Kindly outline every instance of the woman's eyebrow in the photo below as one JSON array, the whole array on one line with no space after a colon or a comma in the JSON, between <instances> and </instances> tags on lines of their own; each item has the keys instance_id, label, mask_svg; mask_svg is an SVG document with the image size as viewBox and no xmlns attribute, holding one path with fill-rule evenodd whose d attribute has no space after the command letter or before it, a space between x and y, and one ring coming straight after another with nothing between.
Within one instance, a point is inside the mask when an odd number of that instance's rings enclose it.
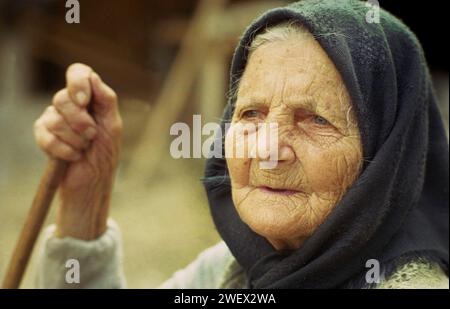
<instances>
[{"instance_id":1,"label":"woman's eyebrow","mask_svg":"<svg viewBox=\"0 0 450 309\"><path fill-rule=\"evenodd\" d=\"M289 103L287 105L291 108L295 110L302 109L312 112L324 117L335 124L342 123L346 124L348 121L348 112L345 113L345 115L341 115L335 111L332 107L326 107L322 104L320 99L317 99L312 96L300 96L302 97L293 98L289 99Z\"/></svg>"},{"instance_id":2,"label":"woman's eyebrow","mask_svg":"<svg viewBox=\"0 0 450 309\"><path fill-rule=\"evenodd\" d=\"M290 96L282 99L281 102L290 107L295 109L299 109L303 108L305 109L316 110L316 101L313 97L308 95L309 96ZM261 95L257 95L253 94L248 96L238 97L236 104L236 108L252 106L253 107L267 107L271 105L272 98L268 98L267 96Z\"/></svg>"},{"instance_id":3,"label":"woman's eyebrow","mask_svg":"<svg viewBox=\"0 0 450 309\"><path fill-rule=\"evenodd\" d=\"M258 96L252 95L239 98L236 102L236 106L235 113L237 117L244 109L249 108L259 108L257 109L265 108L270 109L271 105L268 98L264 96ZM293 110L304 109L314 113L316 113L318 108L316 101L312 96L296 96L281 100L281 104Z\"/></svg>"},{"instance_id":4,"label":"woman's eyebrow","mask_svg":"<svg viewBox=\"0 0 450 309\"><path fill-rule=\"evenodd\" d=\"M236 109L237 111L241 111L246 108L250 107L259 108L266 108L270 105L264 97L256 97L252 96L250 97L239 98L236 102Z\"/></svg>"},{"instance_id":5,"label":"woman's eyebrow","mask_svg":"<svg viewBox=\"0 0 450 309\"><path fill-rule=\"evenodd\" d=\"M295 110L300 109L306 109L311 111L315 111L317 109L317 105L316 101L313 97L308 95L309 96L298 96L288 97L284 99L283 98L283 103L287 106Z\"/></svg>"}]
</instances>

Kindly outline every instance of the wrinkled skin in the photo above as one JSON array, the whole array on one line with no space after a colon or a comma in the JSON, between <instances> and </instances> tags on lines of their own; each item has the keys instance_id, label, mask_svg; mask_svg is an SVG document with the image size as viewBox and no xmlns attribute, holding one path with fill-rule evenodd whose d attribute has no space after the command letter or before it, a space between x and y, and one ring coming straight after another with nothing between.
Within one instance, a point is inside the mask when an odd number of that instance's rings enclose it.
<instances>
[{"instance_id":1,"label":"wrinkled skin","mask_svg":"<svg viewBox=\"0 0 450 309\"><path fill-rule=\"evenodd\" d=\"M51 104L36 121L34 127L35 138L38 145L50 157L68 161L68 167L59 188L60 205L57 210L56 221L56 236L63 238L70 237L86 240L96 239L106 231L109 208L109 203L121 147L122 121L118 107L117 95L100 77L91 67L79 63L75 63L68 67L66 74L66 87L55 94Z\"/></svg>"},{"instance_id":2,"label":"wrinkled skin","mask_svg":"<svg viewBox=\"0 0 450 309\"><path fill-rule=\"evenodd\" d=\"M230 137L230 130L226 136L225 147L231 180L233 201L242 220L256 233L263 236L278 250L299 248L326 218L359 174L362 161L362 148L358 129L348 93L338 71L323 49L312 37L300 40L290 39L286 41L267 43L259 47L252 53L240 83L237 95L236 108L231 124L242 123L263 123L274 122L278 123L278 162L274 169L261 169L258 163L267 160L267 156L261 155L260 147L268 147L259 142L254 145L238 142ZM255 158L237 158L229 155L239 147L255 147L258 154ZM245 141L253 132L239 137Z\"/></svg>"}]
</instances>

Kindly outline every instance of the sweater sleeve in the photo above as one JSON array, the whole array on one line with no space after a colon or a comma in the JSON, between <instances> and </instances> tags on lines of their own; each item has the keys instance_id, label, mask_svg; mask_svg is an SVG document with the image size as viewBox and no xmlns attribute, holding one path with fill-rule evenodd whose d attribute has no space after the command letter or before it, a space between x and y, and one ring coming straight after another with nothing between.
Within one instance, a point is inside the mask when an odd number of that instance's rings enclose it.
<instances>
[{"instance_id":1,"label":"sweater sleeve","mask_svg":"<svg viewBox=\"0 0 450 309\"><path fill-rule=\"evenodd\" d=\"M199 254L197 258L184 268L176 272L166 281L158 287L162 289L215 289L220 288L225 276L227 275L227 267L234 258L225 243L222 241L217 244L205 250Z\"/></svg>"},{"instance_id":2,"label":"sweater sleeve","mask_svg":"<svg viewBox=\"0 0 450 309\"><path fill-rule=\"evenodd\" d=\"M108 220L108 230L96 240L88 241L68 237L60 239L54 236L55 226L53 225L47 228L44 234L44 243L39 253L37 284L37 288L125 288L126 284L123 273L122 264L122 242L119 228L114 221ZM226 274L227 266L234 259L225 244L223 241L201 252L197 258L184 268L176 272L166 281L158 287L163 289L196 288L219 288Z\"/></svg>"},{"instance_id":3,"label":"sweater sleeve","mask_svg":"<svg viewBox=\"0 0 450 309\"><path fill-rule=\"evenodd\" d=\"M126 284L123 273L122 264L122 242L119 228L111 218L108 222L108 228L106 232L96 240L88 241L68 237L64 238L58 238L54 236L55 226L53 225L47 228L44 234L44 243L41 248L38 265L37 284L37 288L124 288Z\"/></svg>"}]
</instances>

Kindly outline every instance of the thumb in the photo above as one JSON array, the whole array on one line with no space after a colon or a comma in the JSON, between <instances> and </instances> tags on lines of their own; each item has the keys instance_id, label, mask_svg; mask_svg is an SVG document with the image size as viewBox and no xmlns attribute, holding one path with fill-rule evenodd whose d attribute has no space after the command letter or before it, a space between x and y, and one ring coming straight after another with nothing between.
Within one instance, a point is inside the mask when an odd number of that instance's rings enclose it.
<instances>
[{"instance_id":1,"label":"thumb","mask_svg":"<svg viewBox=\"0 0 450 309\"><path fill-rule=\"evenodd\" d=\"M103 82L97 73L92 72L90 76L90 80L92 91L92 95L91 108L95 116L96 121L101 125L105 127L108 132L114 137L120 138L122 130L122 121L118 107L118 99L116 93L107 85Z\"/></svg>"},{"instance_id":2,"label":"thumb","mask_svg":"<svg viewBox=\"0 0 450 309\"><path fill-rule=\"evenodd\" d=\"M118 113L118 99L116 93L107 85L103 82L98 74L93 71L90 75L90 80L92 91L92 107L94 114L104 118L112 117L116 117Z\"/></svg>"}]
</instances>

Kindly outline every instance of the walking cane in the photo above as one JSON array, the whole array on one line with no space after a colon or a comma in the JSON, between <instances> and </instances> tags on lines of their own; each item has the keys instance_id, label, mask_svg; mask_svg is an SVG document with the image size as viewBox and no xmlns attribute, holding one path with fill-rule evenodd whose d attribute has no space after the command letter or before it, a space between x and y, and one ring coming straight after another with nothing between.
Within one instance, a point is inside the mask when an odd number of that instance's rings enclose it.
<instances>
[{"instance_id":1,"label":"walking cane","mask_svg":"<svg viewBox=\"0 0 450 309\"><path fill-rule=\"evenodd\" d=\"M60 182L65 173L68 163L59 159L50 159L50 160L42 177L37 191L35 195L30 209L15 248L8 265L7 271L2 284L2 288L7 289L16 289L19 287L25 271L35 243L46 217Z\"/></svg>"}]
</instances>

